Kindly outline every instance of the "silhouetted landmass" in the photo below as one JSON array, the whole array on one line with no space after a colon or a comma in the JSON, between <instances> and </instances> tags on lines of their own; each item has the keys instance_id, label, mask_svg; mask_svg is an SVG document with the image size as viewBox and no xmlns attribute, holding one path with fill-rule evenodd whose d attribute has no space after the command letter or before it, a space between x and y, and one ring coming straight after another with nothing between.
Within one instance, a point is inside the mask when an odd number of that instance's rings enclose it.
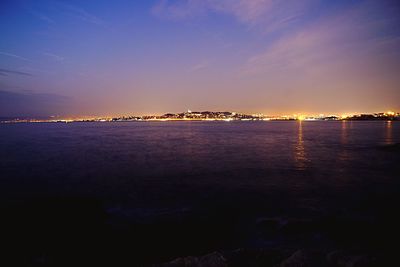
<instances>
[{"instance_id":1,"label":"silhouetted landmass","mask_svg":"<svg viewBox=\"0 0 400 267\"><path fill-rule=\"evenodd\" d=\"M360 114L362 115L357 115L346 118L345 120L355 120L374 121L378 120L379 121L396 121L400 120L400 116L396 115L375 114Z\"/></svg>"},{"instance_id":2,"label":"silhouetted landmass","mask_svg":"<svg viewBox=\"0 0 400 267\"><path fill-rule=\"evenodd\" d=\"M176 113L167 113L163 115L124 116L120 117L102 117L86 119L65 119L54 117L46 118L42 117L30 118L12 118L0 120L0 122L8 122L12 123L25 122L94 122L110 122L133 121L294 121L298 120L315 121L340 121L344 120L353 121L400 121L400 113L396 113L392 112L388 113L360 114L347 116L331 115L321 115L315 116L293 115L269 116L261 114L247 114L225 111L222 112L218 111L186 111L188 112Z\"/></svg>"}]
</instances>

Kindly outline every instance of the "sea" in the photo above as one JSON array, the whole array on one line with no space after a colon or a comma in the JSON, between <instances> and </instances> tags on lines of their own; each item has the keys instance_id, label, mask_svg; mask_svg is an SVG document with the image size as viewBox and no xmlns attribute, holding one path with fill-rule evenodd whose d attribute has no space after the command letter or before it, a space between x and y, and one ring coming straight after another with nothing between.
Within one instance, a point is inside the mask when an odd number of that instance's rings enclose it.
<instances>
[{"instance_id":1,"label":"sea","mask_svg":"<svg viewBox=\"0 0 400 267\"><path fill-rule=\"evenodd\" d=\"M243 248L253 249L268 248L285 251L308 248L367 250L379 254L383 245L396 228L400 188L400 122L386 121L193 121L169 122L85 122L63 123L0 123L0 193L2 221L1 229L8 238L3 239L10 251L7 255L20 266L69 266L77 262L90 264L99 262L120 265L138 266L163 262L190 255L201 255L217 251L232 251Z\"/></svg>"}]
</instances>

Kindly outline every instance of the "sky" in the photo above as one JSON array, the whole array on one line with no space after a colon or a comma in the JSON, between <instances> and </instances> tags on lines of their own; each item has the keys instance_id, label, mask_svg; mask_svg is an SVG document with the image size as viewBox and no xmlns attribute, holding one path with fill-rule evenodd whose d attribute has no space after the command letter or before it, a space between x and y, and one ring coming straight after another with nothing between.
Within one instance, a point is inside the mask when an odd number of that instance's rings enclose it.
<instances>
[{"instance_id":1,"label":"sky","mask_svg":"<svg viewBox=\"0 0 400 267\"><path fill-rule=\"evenodd\" d=\"M272 115L300 113L333 114L400 110L400 2L392 0L142 0L51 1L47 0L1 0L0 8L0 116L108 116L154 114L192 110L233 111L247 113L262 113Z\"/></svg>"}]
</instances>

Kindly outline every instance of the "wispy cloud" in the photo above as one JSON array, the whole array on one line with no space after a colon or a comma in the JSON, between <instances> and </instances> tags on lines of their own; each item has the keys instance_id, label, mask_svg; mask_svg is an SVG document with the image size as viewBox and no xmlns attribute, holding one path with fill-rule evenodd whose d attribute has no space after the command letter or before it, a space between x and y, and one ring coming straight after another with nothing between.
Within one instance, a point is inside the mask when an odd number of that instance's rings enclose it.
<instances>
[{"instance_id":1,"label":"wispy cloud","mask_svg":"<svg viewBox=\"0 0 400 267\"><path fill-rule=\"evenodd\" d=\"M106 26L106 24L104 20L95 15L80 7L68 4L60 4L61 7L66 10L73 16L83 21L100 26Z\"/></svg>"},{"instance_id":2,"label":"wispy cloud","mask_svg":"<svg viewBox=\"0 0 400 267\"><path fill-rule=\"evenodd\" d=\"M359 5L354 8L346 12L326 18L326 17L311 26L304 28L293 34L284 36L280 39L270 44L264 51L249 58L243 70L247 74L272 74L289 72L306 73L320 73L324 71L341 70L349 69L353 72L358 69L359 70L373 67L375 61L379 61L379 57L384 57L393 52L398 50L395 48L400 46L400 40L398 36L386 35L379 34L384 30L391 27L396 21L391 18L384 18L380 17L372 18L368 15L371 8L379 8L369 5ZM370 63L365 65L366 62Z\"/></svg>"},{"instance_id":3,"label":"wispy cloud","mask_svg":"<svg viewBox=\"0 0 400 267\"><path fill-rule=\"evenodd\" d=\"M168 0L160 0L154 7L153 5L152 11L153 15L163 18L177 20L181 19L185 19L193 16L202 13L207 6L205 1L192 0L188 0L175 2Z\"/></svg>"},{"instance_id":4,"label":"wispy cloud","mask_svg":"<svg viewBox=\"0 0 400 267\"><path fill-rule=\"evenodd\" d=\"M56 54L50 53L45 52L45 53L42 54L44 55L54 60L54 61L61 62L65 60L65 58L61 56Z\"/></svg>"},{"instance_id":5,"label":"wispy cloud","mask_svg":"<svg viewBox=\"0 0 400 267\"><path fill-rule=\"evenodd\" d=\"M56 72L56 70L49 70L35 67L29 66L22 66L17 70L20 71L29 73L33 73L32 76L36 75L37 74L47 74L45 75L51 74L55 74Z\"/></svg>"},{"instance_id":6,"label":"wispy cloud","mask_svg":"<svg viewBox=\"0 0 400 267\"><path fill-rule=\"evenodd\" d=\"M264 0L232 0L234 1L224 0L220 1L214 0L210 0L208 4L210 8L215 10L221 12L233 15L237 19L242 22L250 24L253 24L260 21L263 16L268 12L270 12L274 9L276 9L275 4L280 1Z\"/></svg>"},{"instance_id":7,"label":"wispy cloud","mask_svg":"<svg viewBox=\"0 0 400 267\"><path fill-rule=\"evenodd\" d=\"M32 76L32 74L25 72L18 71L7 69L0 69L0 75L4 76L8 76L9 74L16 75L28 76Z\"/></svg>"},{"instance_id":8,"label":"wispy cloud","mask_svg":"<svg viewBox=\"0 0 400 267\"><path fill-rule=\"evenodd\" d=\"M200 15L216 13L229 15L233 17L239 22L252 27L260 27L262 31L271 32L294 23L317 1L311 0L300 1L294 0L279 1L273 0L187 0L181 1L161 0L152 8L152 13L158 17L175 20L186 19Z\"/></svg>"},{"instance_id":9,"label":"wispy cloud","mask_svg":"<svg viewBox=\"0 0 400 267\"><path fill-rule=\"evenodd\" d=\"M25 61L32 61L26 58L15 54L5 52L1 52L0 50L0 55L1 55L5 56L19 59Z\"/></svg>"},{"instance_id":10,"label":"wispy cloud","mask_svg":"<svg viewBox=\"0 0 400 267\"><path fill-rule=\"evenodd\" d=\"M32 9L28 9L28 12L38 19L43 21L49 24L53 24L56 22L53 19L46 15L40 12L38 12Z\"/></svg>"},{"instance_id":11,"label":"wispy cloud","mask_svg":"<svg viewBox=\"0 0 400 267\"><path fill-rule=\"evenodd\" d=\"M188 72L195 72L205 69L209 67L209 63L208 61L205 61L201 62L197 64L196 64L190 68L189 68Z\"/></svg>"}]
</instances>

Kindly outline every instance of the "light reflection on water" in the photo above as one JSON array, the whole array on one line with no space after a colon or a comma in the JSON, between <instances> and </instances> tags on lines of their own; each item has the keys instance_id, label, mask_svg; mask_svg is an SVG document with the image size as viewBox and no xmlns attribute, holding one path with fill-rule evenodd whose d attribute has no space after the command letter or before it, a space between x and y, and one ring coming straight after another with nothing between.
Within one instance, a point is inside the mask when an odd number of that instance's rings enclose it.
<instances>
[{"instance_id":1,"label":"light reflection on water","mask_svg":"<svg viewBox=\"0 0 400 267\"><path fill-rule=\"evenodd\" d=\"M392 125L392 121L387 121L385 125L385 130L386 128L385 135L385 144L388 145L393 145L394 143L392 135L392 130L393 132Z\"/></svg>"},{"instance_id":2,"label":"light reflection on water","mask_svg":"<svg viewBox=\"0 0 400 267\"><path fill-rule=\"evenodd\" d=\"M303 137L303 122L299 120L298 125L297 138L297 142L295 148L295 154L294 152L295 158L295 168L298 170L306 170L308 161L305 149Z\"/></svg>"},{"instance_id":3,"label":"light reflection on water","mask_svg":"<svg viewBox=\"0 0 400 267\"><path fill-rule=\"evenodd\" d=\"M349 140L348 141L349 129L347 128L350 128L352 122L349 122L344 120L344 121L341 122L340 140L341 148L339 154L338 159L343 162L346 162L351 159L351 156L348 151L347 147ZM340 170L343 171L343 168Z\"/></svg>"},{"instance_id":4,"label":"light reflection on water","mask_svg":"<svg viewBox=\"0 0 400 267\"><path fill-rule=\"evenodd\" d=\"M349 122L345 121L344 119L341 123L341 144L344 145L347 143L347 130L348 126L347 123Z\"/></svg>"}]
</instances>

